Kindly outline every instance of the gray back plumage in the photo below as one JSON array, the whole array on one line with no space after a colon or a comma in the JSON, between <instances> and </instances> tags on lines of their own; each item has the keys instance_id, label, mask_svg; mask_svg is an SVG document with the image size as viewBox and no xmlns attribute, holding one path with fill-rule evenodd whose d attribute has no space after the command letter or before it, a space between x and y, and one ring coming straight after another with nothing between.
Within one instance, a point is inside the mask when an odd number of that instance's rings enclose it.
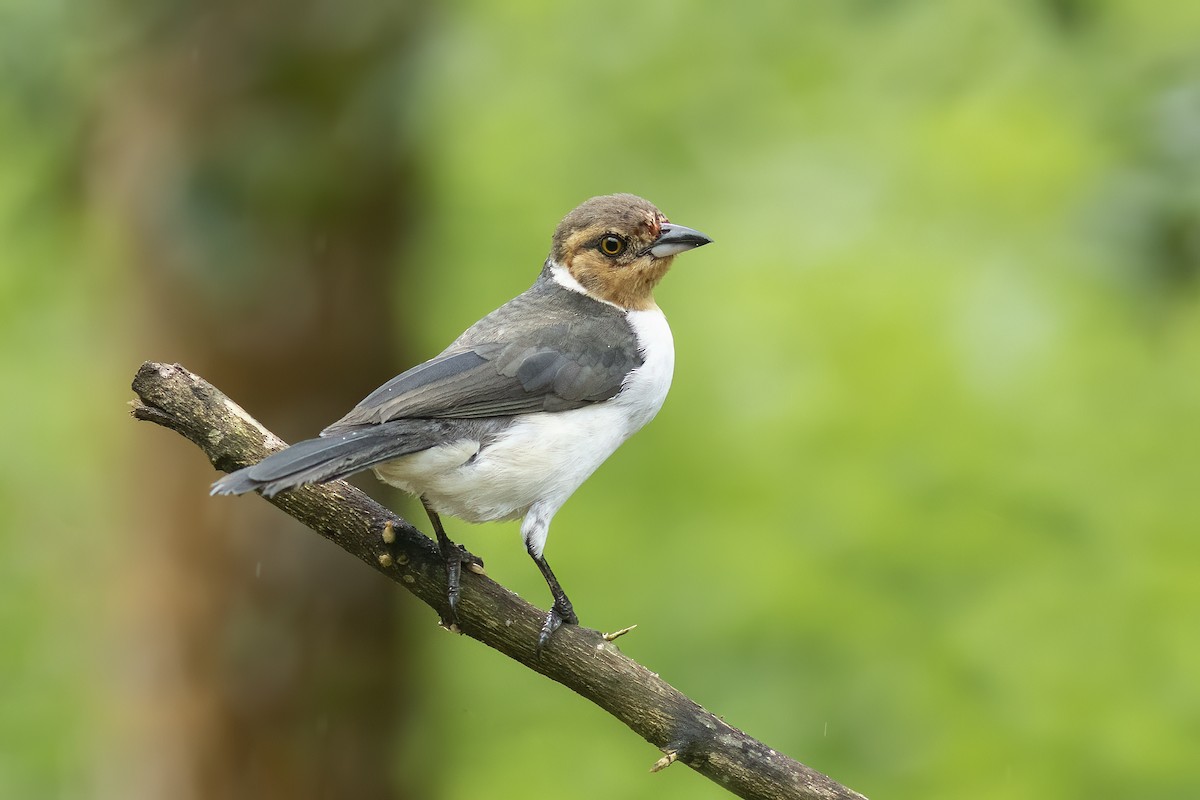
<instances>
[{"instance_id":1,"label":"gray back plumage","mask_svg":"<svg viewBox=\"0 0 1200 800\"><path fill-rule=\"evenodd\" d=\"M551 278L548 264L531 288L480 320L439 355L403 373L377 389L340 420L327 428L322 435L399 419L474 419L546 411L565 411L608 399L617 393L628 373L642 364L635 334L622 310L561 286Z\"/></svg>"}]
</instances>

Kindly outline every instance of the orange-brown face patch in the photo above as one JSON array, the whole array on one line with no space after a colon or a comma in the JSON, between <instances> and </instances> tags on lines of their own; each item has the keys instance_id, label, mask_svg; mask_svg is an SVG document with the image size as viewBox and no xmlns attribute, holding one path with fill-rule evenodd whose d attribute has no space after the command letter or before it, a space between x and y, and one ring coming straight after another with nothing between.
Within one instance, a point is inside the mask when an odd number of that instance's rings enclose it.
<instances>
[{"instance_id":1,"label":"orange-brown face patch","mask_svg":"<svg viewBox=\"0 0 1200 800\"><path fill-rule=\"evenodd\" d=\"M673 258L654 258L647 250L661 235L663 225L669 220L655 206L641 198L626 194L592 198L566 216L554 234L551 258L564 267L592 295L627 309L647 309L655 306L652 290L668 270ZM627 245L618 255L607 255L598 248L601 239L610 235L620 237Z\"/></svg>"},{"instance_id":2,"label":"orange-brown face patch","mask_svg":"<svg viewBox=\"0 0 1200 800\"><path fill-rule=\"evenodd\" d=\"M648 254L627 259L610 259L594 249L586 249L573 254L569 263L564 265L575 279L593 296L630 310L646 310L656 306L653 296L653 289L670 268L673 257L656 258Z\"/></svg>"}]
</instances>

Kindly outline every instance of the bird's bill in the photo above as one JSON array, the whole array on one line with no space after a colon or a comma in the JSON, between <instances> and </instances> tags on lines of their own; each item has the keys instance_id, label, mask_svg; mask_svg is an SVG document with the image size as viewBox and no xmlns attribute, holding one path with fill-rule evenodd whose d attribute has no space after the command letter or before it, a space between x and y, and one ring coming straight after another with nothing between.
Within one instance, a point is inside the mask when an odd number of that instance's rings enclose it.
<instances>
[{"instance_id":1,"label":"bird's bill","mask_svg":"<svg viewBox=\"0 0 1200 800\"><path fill-rule=\"evenodd\" d=\"M671 256L711 243L711 239L698 231L687 227L670 223L662 224L661 234L657 240L648 248L648 252L657 259Z\"/></svg>"}]
</instances>

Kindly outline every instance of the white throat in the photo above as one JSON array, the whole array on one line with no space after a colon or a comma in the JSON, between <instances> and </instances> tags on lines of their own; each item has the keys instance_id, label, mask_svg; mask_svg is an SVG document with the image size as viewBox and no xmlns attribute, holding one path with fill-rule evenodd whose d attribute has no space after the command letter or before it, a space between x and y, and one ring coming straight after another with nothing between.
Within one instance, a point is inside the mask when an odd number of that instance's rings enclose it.
<instances>
[{"instance_id":1,"label":"white throat","mask_svg":"<svg viewBox=\"0 0 1200 800\"><path fill-rule=\"evenodd\" d=\"M552 259L549 263L550 267L551 278L562 287L571 291L583 294L593 299L611 306L615 308L622 308L616 304L595 296L588 292L584 286L571 274L567 268Z\"/></svg>"}]
</instances>

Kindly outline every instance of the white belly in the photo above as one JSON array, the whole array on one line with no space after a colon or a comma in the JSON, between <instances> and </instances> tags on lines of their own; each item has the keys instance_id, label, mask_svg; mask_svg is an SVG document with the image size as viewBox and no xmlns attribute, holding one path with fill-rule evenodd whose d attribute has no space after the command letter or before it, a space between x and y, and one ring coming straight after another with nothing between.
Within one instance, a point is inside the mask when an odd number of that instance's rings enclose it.
<instances>
[{"instance_id":1,"label":"white belly","mask_svg":"<svg viewBox=\"0 0 1200 800\"><path fill-rule=\"evenodd\" d=\"M539 413L519 416L484 449L474 440L461 440L398 459L375 469L381 479L412 493L425 496L437 511L476 523L521 517L535 502L552 515L617 447L654 417L665 400L673 374L674 354L670 330L660 310L630 312L629 317L643 352L644 364L628 375L619 394L609 400L580 409L555 413Z\"/></svg>"}]
</instances>

